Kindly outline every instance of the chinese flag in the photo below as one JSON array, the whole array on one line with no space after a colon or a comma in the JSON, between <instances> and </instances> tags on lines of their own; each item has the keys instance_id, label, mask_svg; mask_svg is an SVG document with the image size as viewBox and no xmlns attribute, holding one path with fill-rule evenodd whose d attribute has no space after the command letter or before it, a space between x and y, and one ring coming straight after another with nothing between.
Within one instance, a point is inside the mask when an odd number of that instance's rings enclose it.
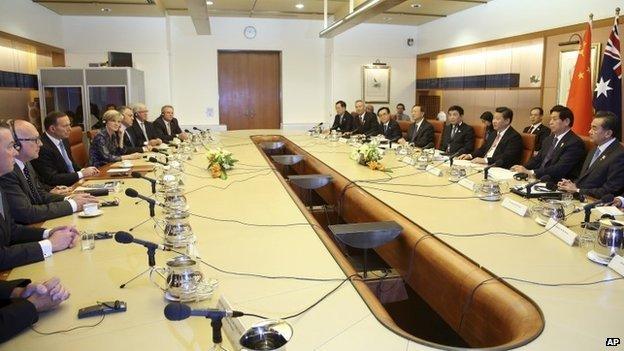
<instances>
[{"instance_id":1,"label":"chinese flag","mask_svg":"<svg viewBox=\"0 0 624 351\"><path fill-rule=\"evenodd\" d=\"M574 124L572 128L574 132L580 135L588 135L593 116L592 99L590 60L591 46L591 27L588 22L585 33L582 41L571 82L567 103L567 106L574 112Z\"/></svg>"}]
</instances>

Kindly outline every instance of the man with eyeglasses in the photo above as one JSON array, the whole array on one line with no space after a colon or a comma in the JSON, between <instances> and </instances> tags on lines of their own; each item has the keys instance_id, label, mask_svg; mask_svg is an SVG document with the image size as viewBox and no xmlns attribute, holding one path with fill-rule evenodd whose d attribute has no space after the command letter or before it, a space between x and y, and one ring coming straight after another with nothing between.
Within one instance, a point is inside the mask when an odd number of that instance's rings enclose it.
<instances>
[{"instance_id":1,"label":"man with eyeglasses","mask_svg":"<svg viewBox=\"0 0 624 351\"><path fill-rule=\"evenodd\" d=\"M42 143L35 126L25 120L16 120L13 126L14 141L19 148L12 171L0 177L0 184L8 201L11 205L11 214L16 223L29 224L41 222L51 219L68 215L82 210L84 204L98 202L96 198L87 194L76 194L65 197L61 195L51 193L43 189L36 173L30 162L38 157Z\"/></svg>"},{"instance_id":2,"label":"man with eyeglasses","mask_svg":"<svg viewBox=\"0 0 624 351\"><path fill-rule=\"evenodd\" d=\"M162 137L159 132L154 126L152 122L148 121L148 112L147 106L141 103L137 103L132 106L133 115L135 119L131 126L127 130L132 133L132 137L136 146L157 146L162 144Z\"/></svg>"},{"instance_id":3,"label":"man with eyeglasses","mask_svg":"<svg viewBox=\"0 0 624 351\"><path fill-rule=\"evenodd\" d=\"M53 111L48 114L44 120L44 126L45 132L41 139L43 144L40 151L37 159L33 159L31 163L43 183L52 186L70 186L82 178L98 175L100 171L95 167L86 167L81 169L73 160L70 149L68 139L71 132L71 121L65 112Z\"/></svg>"},{"instance_id":4,"label":"man with eyeglasses","mask_svg":"<svg viewBox=\"0 0 624 351\"><path fill-rule=\"evenodd\" d=\"M78 238L78 233L74 227L59 227L49 230L16 225L12 220L9 209L9 203L0 187L0 270L5 270L39 261L52 255L52 251L59 251L74 246ZM8 281L0 281L0 342L6 341L38 321L38 313L56 308L59 304L68 298L70 294L60 283L59 278L53 278L41 283L33 283L28 279L19 279ZM10 128L6 123L0 123L0 176L13 170L14 158L17 152Z\"/></svg>"}]
</instances>

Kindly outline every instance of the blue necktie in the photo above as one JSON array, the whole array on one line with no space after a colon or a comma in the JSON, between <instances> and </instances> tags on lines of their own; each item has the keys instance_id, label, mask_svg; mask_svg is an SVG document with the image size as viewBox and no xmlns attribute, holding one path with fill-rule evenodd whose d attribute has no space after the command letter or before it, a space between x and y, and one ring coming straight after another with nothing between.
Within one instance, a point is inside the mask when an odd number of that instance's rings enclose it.
<instances>
[{"instance_id":1,"label":"blue necktie","mask_svg":"<svg viewBox=\"0 0 624 351\"><path fill-rule=\"evenodd\" d=\"M70 173L74 173L76 171L75 170L72 163L67 154L64 143L61 141L60 140L59 145L60 150L63 158L67 167L67 171Z\"/></svg>"},{"instance_id":2,"label":"blue necktie","mask_svg":"<svg viewBox=\"0 0 624 351\"><path fill-rule=\"evenodd\" d=\"M595 152L589 165L588 168L589 169L599 157L601 154L601 150L598 148L596 148Z\"/></svg>"}]
</instances>

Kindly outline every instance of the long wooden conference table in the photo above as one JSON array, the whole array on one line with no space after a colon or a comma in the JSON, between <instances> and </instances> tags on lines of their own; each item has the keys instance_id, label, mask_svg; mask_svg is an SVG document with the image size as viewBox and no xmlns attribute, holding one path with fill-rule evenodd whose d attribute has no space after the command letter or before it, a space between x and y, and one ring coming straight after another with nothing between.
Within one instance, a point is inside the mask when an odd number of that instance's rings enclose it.
<instances>
[{"instance_id":1,"label":"long wooden conference table","mask_svg":"<svg viewBox=\"0 0 624 351\"><path fill-rule=\"evenodd\" d=\"M193 308L216 307L220 298L225 298L233 309L274 318L288 316L304 310L340 284L347 275L330 252L284 185L278 172L249 136L256 135L281 135L319 162L350 180L377 180L388 176L357 164L349 158L351 147L343 143L331 143L302 134L271 130L254 130L217 133L214 145L230 150L240 162L230 171L228 180L212 179L206 168L207 162L203 153L196 154L185 166L185 190L191 212L206 217L190 216L190 222L198 240L197 250L203 260L224 270L274 276L334 278L330 281L309 281L290 279L275 279L225 274L202 264L203 274L219 281L212 299L192 304ZM614 271L589 261L583 248L567 245L551 234L530 236L545 231L529 217L521 217L502 207L500 202L487 202L472 198L468 189L426 172L416 172L390 152L382 161L386 167L393 168L392 179L382 182L357 182L356 191L369 194L429 233L451 233L455 236L440 235L436 238L473 262L477 267L500 277L517 278L505 280L508 285L527 297L543 315L543 331L519 348L530 350L604 350L606 337L624 337L624 280L617 280L585 286L547 286L524 282L520 280L549 284L589 282L620 278ZM111 240L98 240L94 250L82 251L80 246L58 253L42 262L13 269L8 279L26 277L38 282L57 275L73 295L56 310L41 315L35 327L40 333L97 323L100 317L77 320L77 310L100 301L122 300L128 303L127 312L107 315L99 325L54 335L40 335L29 329L0 346L0 350L205 350L212 347L210 321L197 316L175 323L164 318L163 309L167 303L161 291L144 275L121 290L119 285L147 268L146 250L138 245L123 245ZM288 321L295 330L292 339L285 347L289 350L426 350L434 347L391 330L376 316L352 282L347 282L309 311ZM123 196L123 189L131 187L146 195L150 194L150 183L140 179L123 179L122 192L112 195L120 199L120 206L103 208L104 214L96 218L63 217L43 223L46 228L73 223L81 230L123 232L148 218L148 204ZM151 221L130 232L137 238L161 242ZM159 267L176 254L169 252L157 252L156 259ZM528 234L524 237L500 235L470 236L485 232L506 232ZM582 213L566 220L578 232ZM222 346L228 350L240 349L235 340L226 340ZM241 317L242 324L247 327L259 320L254 317ZM511 195L506 195L529 206L536 202ZM247 223L275 225L260 227L222 220L235 220ZM483 175L475 174L470 178L478 181Z\"/></svg>"}]
</instances>

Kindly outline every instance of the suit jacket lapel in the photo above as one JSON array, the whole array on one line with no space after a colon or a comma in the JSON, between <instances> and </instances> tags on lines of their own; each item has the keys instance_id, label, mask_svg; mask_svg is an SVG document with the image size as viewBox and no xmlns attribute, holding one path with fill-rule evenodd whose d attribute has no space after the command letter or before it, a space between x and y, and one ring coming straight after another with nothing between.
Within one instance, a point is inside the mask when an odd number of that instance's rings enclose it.
<instances>
[{"instance_id":1,"label":"suit jacket lapel","mask_svg":"<svg viewBox=\"0 0 624 351\"><path fill-rule=\"evenodd\" d=\"M597 147L591 150L586 159L586 161L583 167L584 170L579 178L579 179L583 178L589 174L590 174L592 170L604 161L614 149L618 147L619 143L616 139L609 146L595 161L590 167L589 164L597 148Z\"/></svg>"},{"instance_id":2,"label":"suit jacket lapel","mask_svg":"<svg viewBox=\"0 0 624 351\"><path fill-rule=\"evenodd\" d=\"M45 132L42 139L45 144L46 142L51 149L52 149L55 156L58 161L63 161L64 164L64 160L58 148L47 135Z\"/></svg>"},{"instance_id":3,"label":"suit jacket lapel","mask_svg":"<svg viewBox=\"0 0 624 351\"><path fill-rule=\"evenodd\" d=\"M16 176L19 180L20 181L22 190L27 194L31 202L36 203L34 195L31 191L27 181L22 171L16 163L14 166L14 172Z\"/></svg>"}]
</instances>

